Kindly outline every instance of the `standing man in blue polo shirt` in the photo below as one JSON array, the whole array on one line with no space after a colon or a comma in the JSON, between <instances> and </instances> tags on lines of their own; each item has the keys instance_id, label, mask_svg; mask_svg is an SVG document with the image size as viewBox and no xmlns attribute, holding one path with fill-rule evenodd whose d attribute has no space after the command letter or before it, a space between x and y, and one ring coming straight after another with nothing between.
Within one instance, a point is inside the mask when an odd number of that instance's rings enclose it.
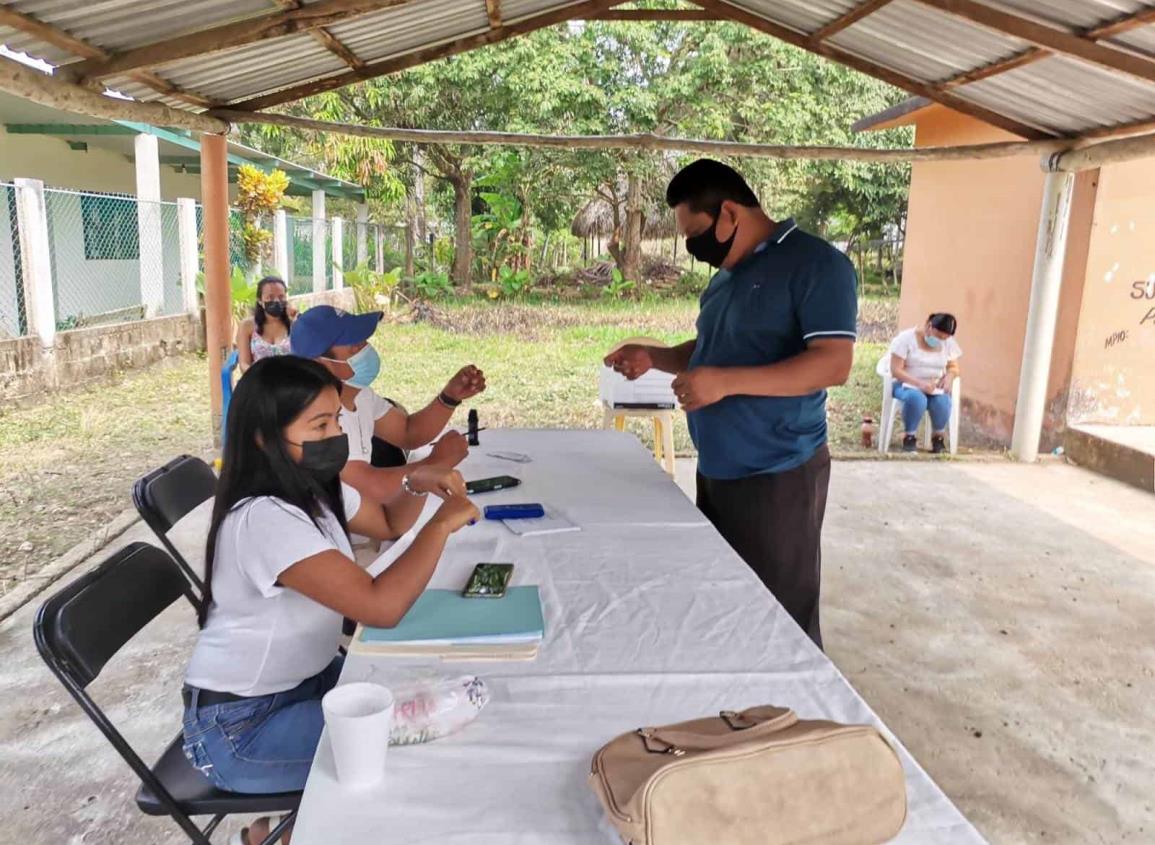
<instances>
[{"instance_id":1,"label":"standing man in blue polo shirt","mask_svg":"<svg viewBox=\"0 0 1155 845\"><path fill-rule=\"evenodd\" d=\"M690 433L699 453L697 486L698 506L819 648L820 543L830 472L826 416L826 388L846 382L851 370L857 318L856 275L848 258L829 243L799 229L791 219L776 222L766 215L753 191L735 170L717 161L701 159L683 169L670 181L666 197L692 256L719 269L701 296L696 338L668 350L631 344L606 357L605 363L632 380L653 368L676 374L673 389L687 415Z\"/></svg>"}]
</instances>

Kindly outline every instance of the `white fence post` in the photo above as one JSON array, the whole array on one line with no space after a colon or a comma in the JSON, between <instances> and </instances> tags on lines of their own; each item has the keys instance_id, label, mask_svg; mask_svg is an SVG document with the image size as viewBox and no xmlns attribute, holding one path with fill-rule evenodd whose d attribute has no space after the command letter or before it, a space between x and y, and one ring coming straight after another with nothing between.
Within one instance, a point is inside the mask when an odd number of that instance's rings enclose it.
<instances>
[{"instance_id":1,"label":"white fence post","mask_svg":"<svg viewBox=\"0 0 1155 845\"><path fill-rule=\"evenodd\" d=\"M384 272L384 227L379 224L375 227L376 253L376 271L380 273Z\"/></svg>"},{"instance_id":2,"label":"white fence post","mask_svg":"<svg viewBox=\"0 0 1155 845\"><path fill-rule=\"evenodd\" d=\"M194 315L199 313L198 292L196 288L196 279L199 269L199 256L196 219L196 201L191 198L182 197L177 199L179 244L180 248L180 275L182 294L182 304L185 312Z\"/></svg>"},{"instance_id":3,"label":"white fence post","mask_svg":"<svg viewBox=\"0 0 1155 845\"><path fill-rule=\"evenodd\" d=\"M134 137L134 150L137 198L139 255L139 272L141 301L146 319L154 317L164 309L163 239L158 142L157 136L142 132Z\"/></svg>"},{"instance_id":4,"label":"white fence post","mask_svg":"<svg viewBox=\"0 0 1155 845\"><path fill-rule=\"evenodd\" d=\"M17 178L13 181L16 189L17 215L22 261L22 274L27 325L32 333L38 336L45 350L54 346L56 331L56 319L48 228L43 181L35 179Z\"/></svg>"},{"instance_id":5,"label":"white fence post","mask_svg":"<svg viewBox=\"0 0 1155 845\"><path fill-rule=\"evenodd\" d=\"M368 204L364 202L357 204L356 225L356 266L359 267L368 263L368 244L367 240L368 232Z\"/></svg>"},{"instance_id":6,"label":"white fence post","mask_svg":"<svg viewBox=\"0 0 1155 845\"><path fill-rule=\"evenodd\" d=\"M287 230L287 217L285 209L279 209L274 212L273 223L273 261L275 270L286 283L290 282L289 275L288 245Z\"/></svg>"},{"instance_id":7,"label":"white fence post","mask_svg":"<svg viewBox=\"0 0 1155 845\"><path fill-rule=\"evenodd\" d=\"M312 194L312 221L313 235L312 240L313 288L314 292L323 292L327 287L328 269L326 261L326 235L325 194L323 190L315 190Z\"/></svg>"},{"instance_id":8,"label":"white fence post","mask_svg":"<svg viewBox=\"0 0 1155 845\"><path fill-rule=\"evenodd\" d=\"M344 286L343 273L343 219L335 216L331 221L333 290L342 290Z\"/></svg>"}]
</instances>

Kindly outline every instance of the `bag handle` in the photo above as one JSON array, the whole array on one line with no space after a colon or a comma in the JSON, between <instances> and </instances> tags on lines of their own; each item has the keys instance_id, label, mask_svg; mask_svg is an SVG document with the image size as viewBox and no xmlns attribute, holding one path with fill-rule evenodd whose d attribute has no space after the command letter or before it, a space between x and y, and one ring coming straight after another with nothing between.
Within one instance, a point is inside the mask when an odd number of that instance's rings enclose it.
<instances>
[{"instance_id":1,"label":"bag handle","mask_svg":"<svg viewBox=\"0 0 1155 845\"><path fill-rule=\"evenodd\" d=\"M732 729L730 734L706 735L692 732L659 728L639 728L637 732L647 750L652 753L663 753L681 756L687 751L712 750L760 738L792 726L799 720L790 708L763 706L740 712L722 711L718 716Z\"/></svg>"}]
</instances>

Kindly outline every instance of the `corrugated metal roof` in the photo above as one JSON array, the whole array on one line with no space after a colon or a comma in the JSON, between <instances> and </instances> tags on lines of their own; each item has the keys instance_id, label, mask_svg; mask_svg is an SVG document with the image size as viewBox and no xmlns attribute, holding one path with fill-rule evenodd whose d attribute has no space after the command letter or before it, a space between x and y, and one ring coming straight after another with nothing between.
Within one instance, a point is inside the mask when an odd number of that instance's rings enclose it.
<instances>
[{"instance_id":1,"label":"corrugated metal roof","mask_svg":"<svg viewBox=\"0 0 1155 845\"><path fill-rule=\"evenodd\" d=\"M831 39L832 44L924 82L939 81L1019 52L1029 46L1025 42L999 34L952 16L947 16L911 0L897 0Z\"/></svg>"},{"instance_id":2,"label":"corrugated metal roof","mask_svg":"<svg viewBox=\"0 0 1155 845\"><path fill-rule=\"evenodd\" d=\"M826 24L838 18L858 5L858 0L744 0L733 4L801 33L808 34L815 32Z\"/></svg>"},{"instance_id":3,"label":"corrugated metal roof","mask_svg":"<svg viewBox=\"0 0 1155 845\"><path fill-rule=\"evenodd\" d=\"M1126 75L1119 75L1076 60L1052 57L985 80L958 88L955 93L964 98L1028 122L1056 128L1067 134L1075 134L1094 129L1146 119L1155 113L1155 85Z\"/></svg>"},{"instance_id":4,"label":"corrugated metal roof","mask_svg":"<svg viewBox=\"0 0 1155 845\"><path fill-rule=\"evenodd\" d=\"M1020 124L1054 134L1067 134L1155 119L1155 85L1137 77L1077 60L1056 56L953 89L952 94ZM932 8L914 0L894 0L830 38L829 45L922 85L938 83L1030 49L1029 43ZM4 0L4 4L109 51L119 52L232 21L276 13L284 7L279 0ZM305 32L186 59L156 68L157 73L189 93L220 102L237 102L348 72L346 62ZM409 2L328 26L329 31L362 61L374 64L488 30L484 0L409 0ZM1155 8L1155 0L978 0L1004 11L1075 33ZM857 7L862 0L732 0L733 5L805 37ZM0 26L0 43L57 65L77 58L34 36ZM504 0L503 19L507 22L529 19L573 4L577 0ZM1113 35L1110 45L1155 59L1155 24ZM106 81L124 94L184 108L192 107L123 75Z\"/></svg>"},{"instance_id":5,"label":"corrugated metal roof","mask_svg":"<svg viewBox=\"0 0 1155 845\"><path fill-rule=\"evenodd\" d=\"M484 2L462 4L461 0L415 0L405 5L329 27L329 31L338 38L360 58L367 61L383 60L424 47L435 45L489 29L489 24Z\"/></svg>"}]
</instances>

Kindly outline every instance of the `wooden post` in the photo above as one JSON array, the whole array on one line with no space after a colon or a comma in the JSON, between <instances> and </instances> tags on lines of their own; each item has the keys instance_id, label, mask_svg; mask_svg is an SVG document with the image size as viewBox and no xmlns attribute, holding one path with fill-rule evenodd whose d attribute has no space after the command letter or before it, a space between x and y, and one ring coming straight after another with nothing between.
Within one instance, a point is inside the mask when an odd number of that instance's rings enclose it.
<instances>
[{"instance_id":1,"label":"wooden post","mask_svg":"<svg viewBox=\"0 0 1155 845\"><path fill-rule=\"evenodd\" d=\"M204 134L201 141L201 184L204 213L205 332L208 357L213 435L215 445L220 446L222 410L221 370L231 348L232 332L229 245L229 203L226 135Z\"/></svg>"}]
</instances>

